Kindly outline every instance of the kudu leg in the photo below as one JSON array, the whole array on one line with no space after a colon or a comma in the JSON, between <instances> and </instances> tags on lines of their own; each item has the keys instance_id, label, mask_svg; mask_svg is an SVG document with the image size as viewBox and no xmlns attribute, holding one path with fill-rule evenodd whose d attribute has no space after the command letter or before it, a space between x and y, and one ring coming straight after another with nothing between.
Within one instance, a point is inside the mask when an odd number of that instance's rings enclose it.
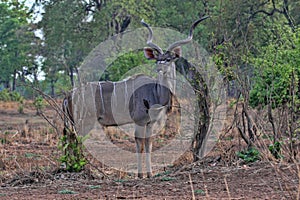
<instances>
[{"instance_id":1,"label":"kudu leg","mask_svg":"<svg viewBox=\"0 0 300 200\"><path fill-rule=\"evenodd\" d=\"M135 138L136 146L137 162L138 174L138 178L143 178L142 167L142 155L145 143L145 127L143 127L136 125L135 130Z\"/></svg>"},{"instance_id":2,"label":"kudu leg","mask_svg":"<svg viewBox=\"0 0 300 200\"><path fill-rule=\"evenodd\" d=\"M152 133L152 126L150 125L149 124L146 128L146 132L145 145L146 159L146 163L147 177L150 178L152 177L152 172L151 159L152 145L152 141L151 137Z\"/></svg>"},{"instance_id":3,"label":"kudu leg","mask_svg":"<svg viewBox=\"0 0 300 200\"><path fill-rule=\"evenodd\" d=\"M152 173L151 160L152 142L152 141L150 137L148 138L146 138L145 141L145 145L146 159L146 163L147 177L150 178L152 177Z\"/></svg>"}]
</instances>

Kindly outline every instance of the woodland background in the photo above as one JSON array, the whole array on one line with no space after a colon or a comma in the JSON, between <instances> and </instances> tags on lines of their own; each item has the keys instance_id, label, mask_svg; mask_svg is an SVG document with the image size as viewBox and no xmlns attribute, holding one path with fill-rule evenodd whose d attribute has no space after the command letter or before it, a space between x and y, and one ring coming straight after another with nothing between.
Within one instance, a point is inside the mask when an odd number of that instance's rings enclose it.
<instances>
[{"instance_id":1,"label":"woodland background","mask_svg":"<svg viewBox=\"0 0 300 200\"><path fill-rule=\"evenodd\" d=\"M227 142L235 141L235 144L224 145L221 157L216 158L225 162L227 167L240 158L246 163L265 159L277 162L285 161L290 166L298 166L297 170L293 171L299 185L300 113L300 2L296 0L204 0L198 1L194 0L186 1L177 0L161 1L150 0L140 1L129 0L125 1L109 0L41 0L30 1L0 0L0 102L14 101L18 103L18 113L26 113L28 105L25 101L31 101L38 114L42 115L41 109L46 107L40 91L55 99L62 99L67 91L71 89L75 84L78 69L89 52L101 42L114 35L127 31L134 30L141 27L141 18L154 27L170 28L187 35L191 23L202 16L209 15L210 18L199 24L195 30L193 39L209 52L222 75L230 98L228 102L230 119L226 130L221 138ZM142 52L131 52L121 57L108 68L106 80L118 80L125 73L132 68L148 62L144 57ZM300 185L296 193L291 195L299 199ZM227 192L231 189L224 178ZM6 142L1 135L1 142L4 146ZM262 146L261 141L267 139L267 143ZM194 165L189 165L186 169L192 169ZM279 190L283 191L281 185ZM207 191L202 191L207 195Z\"/></svg>"}]
</instances>

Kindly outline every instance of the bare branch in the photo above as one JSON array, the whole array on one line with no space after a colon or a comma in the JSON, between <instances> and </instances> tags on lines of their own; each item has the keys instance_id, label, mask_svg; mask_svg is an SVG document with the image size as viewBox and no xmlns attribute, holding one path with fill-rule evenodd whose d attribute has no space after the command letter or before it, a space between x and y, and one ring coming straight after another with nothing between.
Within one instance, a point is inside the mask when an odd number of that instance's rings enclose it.
<instances>
[{"instance_id":1,"label":"bare branch","mask_svg":"<svg viewBox=\"0 0 300 200\"><path fill-rule=\"evenodd\" d=\"M272 0L272 10L268 11L264 9L259 9L255 11L252 13L251 14L248 19L249 19L250 22L256 15L261 13L267 16L272 16L276 13L283 14L288 22L288 24L291 28L294 33L295 29L294 21L290 15L289 13L288 0L283 0L283 6L280 8L278 8L277 9L275 0ZM261 3L256 6L258 8L263 7L269 3L271 1L266 1ZM251 7L252 12L253 11L253 7Z\"/></svg>"}]
</instances>

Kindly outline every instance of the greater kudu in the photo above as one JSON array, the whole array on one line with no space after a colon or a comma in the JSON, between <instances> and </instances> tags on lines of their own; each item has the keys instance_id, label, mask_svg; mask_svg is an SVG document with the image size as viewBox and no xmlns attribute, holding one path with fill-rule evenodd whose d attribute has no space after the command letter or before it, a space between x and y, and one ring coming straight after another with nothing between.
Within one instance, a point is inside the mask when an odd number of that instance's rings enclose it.
<instances>
[{"instance_id":1,"label":"greater kudu","mask_svg":"<svg viewBox=\"0 0 300 200\"><path fill-rule=\"evenodd\" d=\"M151 157L152 144L151 137L153 130L153 126L158 123L164 123L166 119L166 115L172 105L172 98L175 94L176 84L176 71L175 62L181 55L181 46L192 41L194 27L208 17L203 17L192 24L189 34L187 39L178 41L170 45L165 52L157 45L152 42L153 36L152 28L142 20L141 23L149 30L149 36L147 42L148 47L144 47L144 54L147 59L155 60L157 67L157 78L155 79L145 75L137 75L118 82L103 81L96 83L90 83L85 86L85 91L89 90L90 94L85 96L92 96L93 102L88 102L95 105L87 109L82 116L84 116L88 113L94 113L95 117L102 126L117 126L135 122L135 137L138 167L138 177L142 179L142 154L144 148L146 155L146 169L148 178L152 176ZM72 124L76 123L74 116L75 111L72 105L74 102L74 92L65 99L63 105L65 111L71 120ZM92 128L80 127L87 132ZM80 126L85 126L84 123ZM84 121L83 117L80 118Z\"/></svg>"}]
</instances>

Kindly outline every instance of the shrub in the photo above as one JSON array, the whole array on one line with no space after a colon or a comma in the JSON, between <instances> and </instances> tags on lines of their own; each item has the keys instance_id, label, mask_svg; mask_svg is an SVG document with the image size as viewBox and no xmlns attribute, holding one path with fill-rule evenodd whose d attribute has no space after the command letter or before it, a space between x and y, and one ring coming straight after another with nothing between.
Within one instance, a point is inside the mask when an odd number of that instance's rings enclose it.
<instances>
[{"instance_id":1,"label":"shrub","mask_svg":"<svg viewBox=\"0 0 300 200\"><path fill-rule=\"evenodd\" d=\"M260 156L260 154L258 150L252 147L244 151L242 151L237 153L237 156L242 159L247 163L255 162L255 161L259 160Z\"/></svg>"},{"instance_id":2,"label":"shrub","mask_svg":"<svg viewBox=\"0 0 300 200\"><path fill-rule=\"evenodd\" d=\"M36 109L36 113L37 115L41 114L41 108L42 110L45 106L45 103L43 97L41 96L37 96L39 97L36 97L33 103L33 105L34 105Z\"/></svg>"},{"instance_id":3,"label":"shrub","mask_svg":"<svg viewBox=\"0 0 300 200\"><path fill-rule=\"evenodd\" d=\"M22 103L24 99L24 97L19 93L15 91L10 91L7 89L3 89L5 90L0 91L0 101L13 101Z\"/></svg>"},{"instance_id":4,"label":"shrub","mask_svg":"<svg viewBox=\"0 0 300 200\"><path fill-rule=\"evenodd\" d=\"M77 137L74 135L71 136L72 132L68 132L69 135L65 135L60 138L59 145L59 149L63 151L63 155L59 158L59 161L63 164L66 171L73 172L78 172L84 169L84 167L87 163L87 161L84 156L83 153L83 145L82 145L84 138L80 136Z\"/></svg>"},{"instance_id":5,"label":"shrub","mask_svg":"<svg viewBox=\"0 0 300 200\"><path fill-rule=\"evenodd\" d=\"M276 141L278 142L273 143L275 144L270 144L268 150L269 148L269 150L273 156L277 159L284 157L281 155L282 142Z\"/></svg>"}]
</instances>

